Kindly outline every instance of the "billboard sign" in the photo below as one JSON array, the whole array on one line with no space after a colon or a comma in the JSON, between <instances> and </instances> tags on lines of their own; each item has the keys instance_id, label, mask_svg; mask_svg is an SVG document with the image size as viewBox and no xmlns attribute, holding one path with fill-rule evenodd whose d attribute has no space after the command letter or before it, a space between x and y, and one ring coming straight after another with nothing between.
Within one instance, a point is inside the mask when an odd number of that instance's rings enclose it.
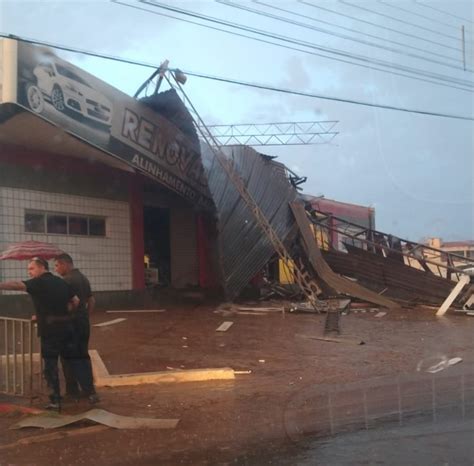
<instances>
[{"instance_id":1,"label":"billboard sign","mask_svg":"<svg viewBox=\"0 0 474 466\"><path fill-rule=\"evenodd\" d=\"M15 53L17 68L11 72L16 79L16 103L61 128L109 154L127 163L197 205L210 208L212 203L199 151L187 136L166 119L146 105L127 95L60 57L50 48L10 39L5 40L16 45ZM10 94L9 103L13 100Z\"/></svg>"}]
</instances>

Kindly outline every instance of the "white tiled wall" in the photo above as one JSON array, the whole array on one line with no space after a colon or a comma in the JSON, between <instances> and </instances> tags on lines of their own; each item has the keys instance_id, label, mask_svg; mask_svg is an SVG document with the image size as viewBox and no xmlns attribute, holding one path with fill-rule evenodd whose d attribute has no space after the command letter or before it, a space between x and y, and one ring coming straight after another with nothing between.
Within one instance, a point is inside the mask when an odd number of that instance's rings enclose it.
<instances>
[{"instance_id":1,"label":"white tiled wall","mask_svg":"<svg viewBox=\"0 0 474 466\"><path fill-rule=\"evenodd\" d=\"M132 286L129 207L127 202L19 189L0 187L0 251L4 250L10 243L28 240L46 241L54 244L72 256L76 265L89 279L94 291L130 290ZM24 233L24 213L29 209L54 212L101 216L106 218L106 237L92 237L28 233ZM23 280L28 278L26 273L27 261L9 261L0 261L0 281L9 280ZM50 261L50 268L54 269L54 261Z\"/></svg>"}]
</instances>

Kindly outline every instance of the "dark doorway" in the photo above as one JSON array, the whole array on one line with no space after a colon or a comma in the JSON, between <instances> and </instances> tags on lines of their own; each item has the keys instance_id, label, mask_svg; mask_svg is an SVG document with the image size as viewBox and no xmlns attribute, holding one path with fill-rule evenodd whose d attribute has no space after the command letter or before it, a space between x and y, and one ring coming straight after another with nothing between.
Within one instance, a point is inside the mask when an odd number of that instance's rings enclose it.
<instances>
[{"instance_id":1,"label":"dark doorway","mask_svg":"<svg viewBox=\"0 0 474 466\"><path fill-rule=\"evenodd\" d=\"M156 285L156 278L153 272L158 270L158 280L160 285L169 285L171 277L170 262L170 216L169 209L153 207L144 207L144 232L145 254L145 265L146 269L145 276L148 287Z\"/></svg>"}]
</instances>

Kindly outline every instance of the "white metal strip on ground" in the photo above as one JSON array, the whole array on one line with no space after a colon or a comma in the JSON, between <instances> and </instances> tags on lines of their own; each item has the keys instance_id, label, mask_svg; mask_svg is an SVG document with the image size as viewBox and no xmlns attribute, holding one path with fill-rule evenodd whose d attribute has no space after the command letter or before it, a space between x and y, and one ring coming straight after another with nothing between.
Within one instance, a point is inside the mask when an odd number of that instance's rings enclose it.
<instances>
[{"instance_id":1,"label":"white metal strip on ground","mask_svg":"<svg viewBox=\"0 0 474 466\"><path fill-rule=\"evenodd\" d=\"M227 321L223 323L216 329L216 331L223 332L227 331L233 324L233 322L229 321Z\"/></svg>"},{"instance_id":2,"label":"white metal strip on ground","mask_svg":"<svg viewBox=\"0 0 474 466\"><path fill-rule=\"evenodd\" d=\"M97 324L92 325L95 327L101 327L115 324L126 320L126 318L118 318L113 320L104 322Z\"/></svg>"}]
</instances>

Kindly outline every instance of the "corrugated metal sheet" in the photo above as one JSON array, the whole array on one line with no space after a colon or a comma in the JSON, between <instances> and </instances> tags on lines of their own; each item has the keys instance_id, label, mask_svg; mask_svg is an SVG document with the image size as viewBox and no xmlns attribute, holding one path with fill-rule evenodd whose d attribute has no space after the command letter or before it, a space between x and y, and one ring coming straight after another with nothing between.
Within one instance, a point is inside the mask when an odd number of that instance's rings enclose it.
<instances>
[{"instance_id":1,"label":"corrugated metal sheet","mask_svg":"<svg viewBox=\"0 0 474 466\"><path fill-rule=\"evenodd\" d=\"M245 203L221 166L211 149L203 144L201 148L204 168L207 175L209 187L216 207L218 220L220 259L224 289L228 298L233 299L266 264L274 254L274 248L255 220L254 216ZM228 146L223 148L224 154L233 161L234 167L243 180L249 192L264 214L281 240L284 241L295 222L288 204L296 198L297 192L288 182L281 164L273 162L247 146Z\"/></svg>"},{"instance_id":2,"label":"corrugated metal sheet","mask_svg":"<svg viewBox=\"0 0 474 466\"><path fill-rule=\"evenodd\" d=\"M347 244L349 254L337 251L323 251L323 256L335 272L357 279L360 284L376 292L384 291L383 295L403 303L441 305L455 285L453 281L430 274L422 270L415 269L392 259L381 256ZM461 295L456 302L460 301Z\"/></svg>"}]
</instances>

